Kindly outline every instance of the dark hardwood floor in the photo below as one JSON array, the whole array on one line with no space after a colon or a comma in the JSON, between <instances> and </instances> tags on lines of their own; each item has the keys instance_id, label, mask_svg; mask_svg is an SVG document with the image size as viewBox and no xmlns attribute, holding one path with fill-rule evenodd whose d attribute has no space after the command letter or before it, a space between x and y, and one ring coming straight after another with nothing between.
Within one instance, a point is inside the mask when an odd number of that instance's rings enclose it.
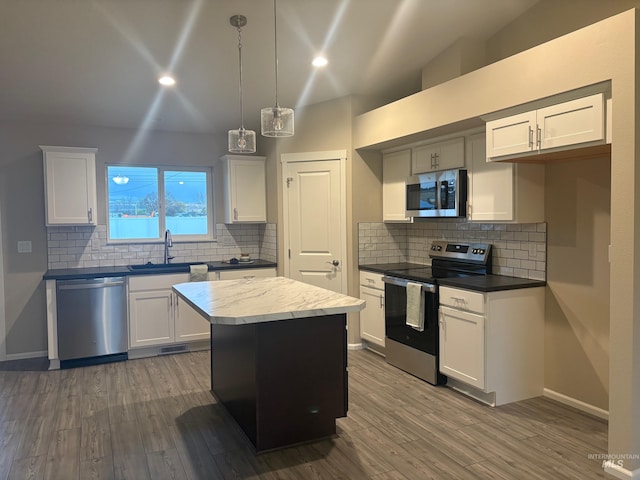
<instances>
[{"instance_id":1,"label":"dark hardwood floor","mask_svg":"<svg viewBox=\"0 0 640 480\"><path fill-rule=\"evenodd\" d=\"M241 432L209 392L209 352L181 354L58 371L25 371L0 367L0 480L8 479L194 479L369 479L373 480L426 479L577 479L605 478L600 461L589 456L607 453L607 423L542 397L497 408L489 408L444 387L434 387L390 366L380 357L368 351L349 351L349 415L338 421L338 435L325 440L256 456Z\"/></svg>"}]
</instances>

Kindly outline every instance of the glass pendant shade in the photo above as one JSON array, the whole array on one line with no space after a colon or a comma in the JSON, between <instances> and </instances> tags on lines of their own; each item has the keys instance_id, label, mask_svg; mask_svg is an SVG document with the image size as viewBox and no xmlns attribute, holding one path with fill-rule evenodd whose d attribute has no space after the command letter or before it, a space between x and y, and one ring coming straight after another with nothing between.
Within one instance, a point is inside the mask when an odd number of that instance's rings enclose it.
<instances>
[{"instance_id":1,"label":"glass pendant shade","mask_svg":"<svg viewBox=\"0 0 640 480\"><path fill-rule=\"evenodd\" d=\"M228 135L228 151L231 153L255 153L256 149L256 133L251 130L246 130L243 128L235 130L229 130Z\"/></svg>"},{"instance_id":2,"label":"glass pendant shade","mask_svg":"<svg viewBox=\"0 0 640 480\"><path fill-rule=\"evenodd\" d=\"M278 102L278 64L277 41L277 11L276 0L273 1L274 12L274 31L275 75L275 106L261 109L261 135L268 137L288 137L294 135L294 109L281 107Z\"/></svg>"},{"instance_id":3,"label":"glass pendant shade","mask_svg":"<svg viewBox=\"0 0 640 480\"><path fill-rule=\"evenodd\" d=\"M241 28L247 24L247 20L245 16L241 15L235 15L230 18L230 24L236 28L238 32L239 83L239 103L240 109L241 125L238 130L228 130L228 151L231 153L256 153L256 135L254 131L244 129L243 119L242 72L242 51Z\"/></svg>"},{"instance_id":4,"label":"glass pendant shade","mask_svg":"<svg viewBox=\"0 0 640 480\"><path fill-rule=\"evenodd\" d=\"M261 109L261 132L263 136L272 137L286 137L294 135L294 111L293 109L276 106L278 107L269 107Z\"/></svg>"}]
</instances>

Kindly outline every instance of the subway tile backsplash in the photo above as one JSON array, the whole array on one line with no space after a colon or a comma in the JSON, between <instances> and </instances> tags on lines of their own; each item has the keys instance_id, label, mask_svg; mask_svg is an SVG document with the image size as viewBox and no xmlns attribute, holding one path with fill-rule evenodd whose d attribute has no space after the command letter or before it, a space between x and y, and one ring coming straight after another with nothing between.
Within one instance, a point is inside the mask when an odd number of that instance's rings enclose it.
<instances>
[{"instance_id":1,"label":"subway tile backsplash","mask_svg":"<svg viewBox=\"0 0 640 480\"><path fill-rule=\"evenodd\" d=\"M473 223L442 219L437 221L422 221L411 224L379 223L360 223L358 228L359 240L359 264L373 264L403 262L426 264L430 263L429 248L433 240L440 240L489 243L493 245L493 273L498 274L540 280L546 280L546 223L520 224Z\"/></svg>"},{"instance_id":2,"label":"subway tile backsplash","mask_svg":"<svg viewBox=\"0 0 640 480\"><path fill-rule=\"evenodd\" d=\"M48 269L117 266L123 266L131 264L140 264L148 262L159 263L163 261L164 253L164 243L126 243L108 244L106 224L93 227L81 226L47 227L48 247ZM171 251L174 263L225 260L246 252L257 258L276 262L276 224L217 224L216 229L217 241L189 242L174 241Z\"/></svg>"}]
</instances>

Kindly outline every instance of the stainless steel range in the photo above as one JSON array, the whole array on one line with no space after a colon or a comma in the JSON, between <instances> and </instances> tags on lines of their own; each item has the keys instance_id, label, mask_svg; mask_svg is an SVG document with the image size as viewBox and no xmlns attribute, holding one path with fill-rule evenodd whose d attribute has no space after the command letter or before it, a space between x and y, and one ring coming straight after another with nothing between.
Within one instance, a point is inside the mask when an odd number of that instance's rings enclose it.
<instances>
[{"instance_id":1,"label":"stainless steel range","mask_svg":"<svg viewBox=\"0 0 640 480\"><path fill-rule=\"evenodd\" d=\"M387 271L383 279L385 283L385 349L387 362L434 385L446 383L446 377L438 372L439 333L438 320L438 279L490 274L492 257L490 244L478 243L457 243L442 241L434 241L430 247L431 266ZM407 287L408 283L419 284L421 293L420 305L424 317L422 330L407 324Z\"/></svg>"}]
</instances>

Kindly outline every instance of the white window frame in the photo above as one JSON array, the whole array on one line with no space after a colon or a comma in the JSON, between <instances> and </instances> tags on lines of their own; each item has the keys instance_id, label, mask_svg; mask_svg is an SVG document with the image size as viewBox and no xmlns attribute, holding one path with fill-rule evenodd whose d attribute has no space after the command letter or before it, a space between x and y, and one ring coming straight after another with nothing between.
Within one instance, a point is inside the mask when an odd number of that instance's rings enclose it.
<instances>
[{"instance_id":1,"label":"white window frame","mask_svg":"<svg viewBox=\"0 0 640 480\"><path fill-rule=\"evenodd\" d=\"M166 223L164 199L164 175L166 171L202 172L206 173L207 203L207 227L208 233L205 235L183 235L172 232L173 241L178 242L216 241L215 221L216 217L214 195L214 172L212 167L185 166L140 164L127 164L107 163L104 171L105 179L105 194L107 237L107 244L137 244L162 243L164 240L164 233L166 229ZM110 236L110 224L109 220L110 216L109 203L109 178L108 171L109 167L131 167L152 168L157 170L158 174L158 193L159 213L158 211L160 237L140 239L133 238L129 239L112 239Z\"/></svg>"}]
</instances>

